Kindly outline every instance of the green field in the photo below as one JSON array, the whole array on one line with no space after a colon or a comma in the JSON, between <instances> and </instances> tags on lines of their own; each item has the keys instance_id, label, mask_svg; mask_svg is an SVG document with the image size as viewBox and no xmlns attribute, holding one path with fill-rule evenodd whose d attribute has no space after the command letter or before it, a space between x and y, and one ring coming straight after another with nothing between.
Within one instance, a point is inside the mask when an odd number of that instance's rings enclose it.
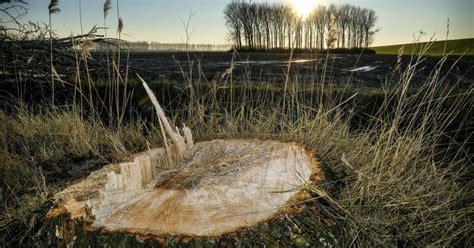
<instances>
[{"instance_id":1,"label":"green field","mask_svg":"<svg viewBox=\"0 0 474 248\"><path fill-rule=\"evenodd\" d=\"M428 50L425 54L432 56L441 56L445 54L456 55L469 55L474 56L474 38L470 38L466 39L450 40L446 41L438 41L432 42ZM394 55L398 54L400 47L405 46L404 50L404 54L419 53L421 48L427 46L428 44L429 43L425 42L413 44L403 44L375 47L370 48L375 50L377 54L387 54ZM446 44L446 49L444 54L443 52Z\"/></svg>"}]
</instances>

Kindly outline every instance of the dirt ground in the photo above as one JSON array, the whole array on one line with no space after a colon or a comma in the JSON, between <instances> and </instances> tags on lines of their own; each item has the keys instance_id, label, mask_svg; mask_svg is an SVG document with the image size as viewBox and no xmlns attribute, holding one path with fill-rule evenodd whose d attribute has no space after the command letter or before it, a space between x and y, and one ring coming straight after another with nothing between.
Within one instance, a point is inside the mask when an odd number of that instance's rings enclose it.
<instances>
[{"instance_id":1,"label":"dirt ground","mask_svg":"<svg viewBox=\"0 0 474 248\"><path fill-rule=\"evenodd\" d=\"M356 54L332 54L328 55L314 54L294 54L292 60L292 67L289 75L292 79L296 79L301 83L322 82L324 77L324 83L342 86L347 85L355 87L380 87L397 81L398 73L394 73L397 60L397 56L390 55ZM233 66L233 80L248 80L252 82L271 82L280 83L285 82L288 62L291 54L274 54L252 53L236 54L233 59L233 53L217 52L195 52L188 55L192 61L193 77L205 76L208 80L218 77L226 72ZM189 60L187 54L182 52L154 53L130 53L130 66L155 73L171 79L178 80L183 79L180 66L185 72L189 71ZM461 86L470 86L474 81L474 57L449 57L441 69L441 75L446 77L446 84L454 84L459 81ZM414 85L424 82L442 58L426 57L417 67L417 72L413 81ZM403 56L401 63L402 71L409 64L411 56ZM98 59L104 58L98 55Z\"/></svg>"}]
</instances>

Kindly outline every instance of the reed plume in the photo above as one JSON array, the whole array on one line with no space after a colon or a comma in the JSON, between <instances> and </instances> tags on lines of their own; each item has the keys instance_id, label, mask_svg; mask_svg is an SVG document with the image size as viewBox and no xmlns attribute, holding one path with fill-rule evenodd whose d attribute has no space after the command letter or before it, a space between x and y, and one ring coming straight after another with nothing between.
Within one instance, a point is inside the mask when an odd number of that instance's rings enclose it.
<instances>
[{"instance_id":1,"label":"reed plume","mask_svg":"<svg viewBox=\"0 0 474 248\"><path fill-rule=\"evenodd\" d=\"M124 26L123 20L120 16L119 18L118 25L118 33L122 33Z\"/></svg>"},{"instance_id":2,"label":"reed plume","mask_svg":"<svg viewBox=\"0 0 474 248\"><path fill-rule=\"evenodd\" d=\"M83 58L92 58L91 54L91 50L95 48L96 47L96 43L95 42L90 40L86 40L86 41L80 43L79 46L79 52Z\"/></svg>"},{"instance_id":3,"label":"reed plume","mask_svg":"<svg viewBox=\"0 0 474 248\"><path fill-rule=\"evenodd\" d=\"M401 72L401 68L402 58L404 54L404 46L400 47L400 48L398 52L397 59L395 67L395 69L397 72Z\"/></svg>"},{"instance_id":4,"label":"reed plume","mask_svg":"<svg viewBox=\"0 0 474 248\"><path fill-rule=\"evenodd\" d=\"M49 11L49 15L55 14L60 12L61 11L59 7L58 8L58 4L59 0L51 0L49 5L48 7Z\"/></svg>"},{"instance_id":5,"label":"reed plume","mask_svg":"<svg viewBox=\"0 0 474 248\"><path fill-rule=\"evenodd\" d=\"M328 32L328 36L326 40L327 46L328 49L333 48L334 48L336 42L337 42L340 31L338 29L336 23L337 17L333 14L331 14L329 21Z\"/></svg>"},{"instance_id":6,"label":"reed plume","mask_svg":"<svg viewBox=\"0 0 474 248\"><path fill-rule=\"evenodd\" d=\"M112 5L111 0L106 0L104 4L103 10L104 14L104 18L106 18L109 12L112 8Z\"/></svg>"}]
</instances>

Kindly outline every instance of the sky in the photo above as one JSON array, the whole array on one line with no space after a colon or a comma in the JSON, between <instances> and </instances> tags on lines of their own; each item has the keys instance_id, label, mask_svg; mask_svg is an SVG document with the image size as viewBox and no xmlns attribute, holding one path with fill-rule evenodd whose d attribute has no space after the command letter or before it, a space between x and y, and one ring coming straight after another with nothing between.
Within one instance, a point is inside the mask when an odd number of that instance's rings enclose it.
<instances>
[{"instance_id":1,"label":"sky","mask_svg":"<svg viewBox=\"0 0 474 248\"><path fill-rule=\"evenodd\" d=\"M190 27L194 31L189 43L212 44L229 44L227 29L224 24L223 9L231 0L119 0L119 11L125 25L122 38L134 41L155 41L165 43L179 43L184 42L186 37L183 23L192 15ZM447 19L450 19L449 39L474 38L474 0L315 0L316 4L326 5L347 3L363 7L371 8L375 10L379 18L377 25L380 31L375 38L374 46L396 44L412 42L414 36L423 30L426 40L433 35L439 40L445 39L447 28ZM52 16L53 28L62 36L81 33L79 9L79 0L59 0L59 6L61 12ZM82 20L84 33L91 29L94 25L103 26L103 6L104 0L82 0ZM48 8L49 0L26 0L29 4L29 13L23 20L48 22ZM109 35L115 35L117 23L117 0L112 0L113 8L108 17ZM257 2L290 2L290 0L253 0Z\"/></svg>"}]
</instances>

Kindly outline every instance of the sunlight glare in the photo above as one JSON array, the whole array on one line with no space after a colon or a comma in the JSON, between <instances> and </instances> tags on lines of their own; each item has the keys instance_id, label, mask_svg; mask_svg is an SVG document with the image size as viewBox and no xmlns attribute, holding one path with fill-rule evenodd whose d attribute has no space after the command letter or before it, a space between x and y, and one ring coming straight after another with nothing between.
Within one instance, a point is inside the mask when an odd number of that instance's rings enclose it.
<instances>
[{"instance_id":1,"label":"sunlight glare","mask_svg":"<svg viewBox=\"0 0 474 248\"><path fill-rule=\"evenodd\" d=\"M292 5L294 9L297 13L300 16L304 19L306 19L311 13L315 6L316 2L316 0L292 0Z\"/></svg>"}]
</instances>

